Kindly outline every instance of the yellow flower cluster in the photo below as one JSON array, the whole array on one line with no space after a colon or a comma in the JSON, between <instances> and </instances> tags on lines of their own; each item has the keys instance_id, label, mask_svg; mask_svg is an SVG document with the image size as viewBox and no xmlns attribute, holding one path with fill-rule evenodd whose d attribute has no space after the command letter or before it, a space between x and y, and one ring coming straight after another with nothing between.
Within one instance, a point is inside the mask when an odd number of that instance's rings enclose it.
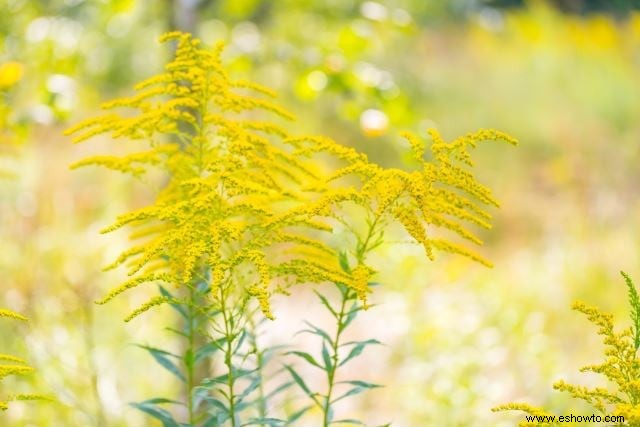
<instances>
[{"instance_id":1,"label":"yellow flower cluster","mask_svg":"<svg viewBox=\"0 0 640 427\"><path fill-rule=\"evenodd\" d=\"M424 247L427 257L433 259L433 249L463 255L490 267L491 263L478 254L453 240L434 237L427 232L429 226L451 231L462 239L480 245L481 241L463 222L489 229L491 216L481 205L498 205L489 188L478 182L470 172L461 165L473 166L469 151L482 141L501 140L514 145L518 142L508 135L494 130L480 130L456 139L450 143L446 143L435 129L429 129L433 142L430 148L432 160L425 160L426 145L416 136L409 133L402 134L410 143L413 156L422 168L416 171L407 171L396 169L386 169L368 161L365 156L350 149L332 144L326 139L307 139L308 145L298 150L299 154L324 151L331 147L332 153L346 161L348 165L335 172L330 181L348 175L357 175L363 184L357 191L353 189L349 192L342 190L344 200L367 206L373 211L375 217L387 216L403 225L409 235ZM296 142L299 147L305 141L297 138Z\"/></svg>"},{"instance_id":2,"label":"yellow flower cluster","mask_svg":"<svg viewBox=\"0 0 640 427\"><path fill-rule=\"evenodd\" d=\"M637 356L637 348L634 343L634 333L632 327L628 328L616 333L613 324L613 316L607 313L603 313L596 308L578 302L573 305L574 309L586 315L589 321L598 327L598 334L602 337L605 348L605 361L600 364L586 366L580 369L581 372L591 372L603 375L610 383L616 385L612 391L606 388L589 388L581 386L577 386L560 381L553 385L555 389L570 393L573 397L585 401L603 413L614 415L623 415L628 425L633 426L640 426L640 360Z\"/></svg>"},{"instance_id":3,"label":"yellow flower cluster","mask_svg":"<svg viewBox=\"0 0 640 427\"><path fill-rule=\"evenodd\" d=\"M13 87L21 80L24 66L20 63L11 61L0 64L0 154L11 154L18 139L16 136L15 125L11 119L12 111L9 100L10 90ZM13 173L4 169L0 169L0 177L12 177Z\"/></svg>"},{"instance_id":4,"label":"yellow flower cluster","mask_svg":"<svg viewBox=\"0 0 640 427\"><path fill-rule=\"evenodd\" d=\"M0 354L0 383L5 377L13 375L22 375L27 374L33 371L33 368L28 366L26 361L23 359L12 355L4 354ZM0 399L0 410L7 410L9 402L17 400L33 400L42 399L43 396L27 394L22 395L11 395L6 398ZM0 318L7 318L22 321L27 321L27 318L19 314L9 310L4 309L0 309Z\"/></svg>"},{"instance_id":5,"label":"yellow flower cluster","mask_svg":"<svg viewBox=\"0 0 640 427\"><path fill-rule=\"evenodd\" d=\"M427 225L448 229L474 244L481 241L460 222L465 221L488 228L489 217L479 204L498 204L487 189L459 164L471 164L468 150L481 140L502 139L515 144L514 139L495 131L479 131L447 144L433 131L432 163L423 159L425 147L415 136L407 135L422 170L410 172L384 168L370 162L365 155L324 137L293 137L277 123L255 119L259 112L274 113L282 119L291 119L291 114L270 100L272 91L254 83L230 79L220 61L221 43L209 51L188 34L174 32L165 35L160 39L177 43L175 57L161 74L136 85L137 95L103 104L107 110L124 107L136 110L138 115L111 113L84 121L67 131L78 143L99 134L149 142L145 150L122 157L95 156L73 166L99 165L140 177L153 167L166 171L169 180L153 205L122 215L104 233L129 225L137 227L134 236L143 242L125 251L109 268L127 264L131 279L109 293L101 302L106 302L124 291L142 284L160 280L183 287L205 279L214 296L219 289L235 289L257 299L266 317L272 317L269 301L271 293L294 283L340 282L356 290L364 303L372 268L358 265L349 274L340 269L336 250L324 243L321 233L333 230L328 219L335 216L338 205L349 202L368 207L378 217L388 216L399 221L431 257L433 249L461 254L488 265L488 261L456 242L427 236ZM340 159L345 165L327 177L312 157L319 153ZM337 179L349 175L360 176L362 186L337 186ZM169 301L156 298L135 311L129 319L149 308Z\"/></svg>"},{"instance_id":6,"label":"yellow flower cluster","mask_svg":"<svg viewBox=\"0 0 640 427\"><path fill-rule=\"evenodd\" d=\"M115 224L102 231L107 232L129 225L137 227L133 237L143 242L125 251L108 269L126 263L132 278L113 290L99 302L104 303L126 290L148 282L163 281L177 285L190 285L200 280L209 280L213 296L220 287L239 289L256 298L267 317L272 317L269 301L272 285L280 286L282 281L304 281L311 275L317 280L337 280L351 282L351 278L340 273L338 263L326 261L334 252L320 241L307 237L300 229L327 229L314 216L320 215L303 208L307 198L302 188L321 186L314 163L300 161L292 152L291 144L283 142L288 132L274 123L256 120L254 115L261 110L289 119L292 115L265 97L275 96L270 90L249 82L231 80L221 65L220 56L222 44L206 51L191 35L174 32L161 37L162 41L176 40L177 44L175 59L166 66L166 71L137 85L138 95L104 104L105 109L126 107L138 110L138 115L109 114L82 122L66 132L76 134L74 142L81 142L95 135L106 133L112 137L148 141L149 148L123 157L99 156L86 159L73 166L99 165L141 177L153 166L167 172L168 182L153 205L120 216ZM135 311L128 319L154 306L165 303L167 299L155 298Z\"/></svg>"},{"instance_id":7,"label":"yellow flower cluster","mask_svg":"<svg viewBox=\"0 0 640 427\"><path fill-rule=\"evenodd\" d=\"M0 318L4 317L9 318L10 318L17 320L26 321L29 320L25 317L19 314L9 310L4 309L0 309Z\"/></svg>"},{"instance_id":8,"label":"yellow flower cluster","mask_svg":"<svg viewBox=\"0 0 640 427\"><path fill-rule=\"evenodd\" d=\"M635 339L640 331L640 300L637 292L631 280L626 274L622 273L629 289L629 298L631 305L631 318L635 324L619 332L614 331L613 315L601 312L597 307L589 306L581 302L574 303L572 308L584 314L590 322L598 328L597 332L602 338L605 349L604 353L605 359L601 364L582 367L579 371L596 373L604 376L612 387L596 387L592 388L570 384L561 380L554 384L554 389L567 392L574 398L581 400L589 404L604 415L624 416L626 426L636 427L640 426L640 360L637 354L640 343ZM497 407L493 410L520 410L532 415L546 415L542 409L523 404L512 404ZM533 424L522 422L519 426L542 425L557 425L554 423L545 423Z\"/></svg>"},{"instance_id":9,"label":"yellow flower cluster","mask_svg":"<svg viewBox=\"0 0 640 427\"><path fill-rule=\"evenodd\" d=\"M492 409L492 411L496 412L501 411L507 411L512 410L525 412L527 414L536 417L548 417L553 415L547 412L540 408L535 407L525 403L510 403L508 404L502 405ZM518 427L540 427L556 425L555 423L543 422L528 421L524 420L524 421L519 422Z\"/></svg>"}]
</instances>

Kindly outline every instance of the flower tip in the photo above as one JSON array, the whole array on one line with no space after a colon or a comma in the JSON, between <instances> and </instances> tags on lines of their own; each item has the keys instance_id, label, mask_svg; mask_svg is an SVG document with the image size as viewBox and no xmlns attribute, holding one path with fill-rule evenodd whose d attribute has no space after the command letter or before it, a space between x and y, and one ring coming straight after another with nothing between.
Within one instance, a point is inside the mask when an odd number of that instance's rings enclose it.
<instances>
[{"instance_id":1,"label":"flower tip","mask_svg":"<svg viewBox=\"0 0 640 427\"><path fill-rule=\"evenodd\" d=\"M579 301L574 301L571 306L572 309L575 310L579 310L585 307L585 305L583 302Z\"/></svg>"},{"instance_id":2,"label":"flower tip","mask_svg":"<svg viewBox=\"0 0 640 427\"><path fill-rule=\"evenodd\" d=\"M162 34L159 38L158 36L158 41L161 43L167 42L167 41L179 38L183 36L184 35L189 35L186 33L184 33L180 31L172 31Z\"/></svg>"}]
</instances>

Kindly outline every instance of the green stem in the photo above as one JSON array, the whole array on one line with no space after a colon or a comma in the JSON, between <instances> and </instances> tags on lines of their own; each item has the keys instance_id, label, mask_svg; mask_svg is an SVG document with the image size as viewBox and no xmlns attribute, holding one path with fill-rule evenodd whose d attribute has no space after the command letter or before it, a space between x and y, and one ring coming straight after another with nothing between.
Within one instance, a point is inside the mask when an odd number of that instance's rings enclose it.
<instances>
[{"instance_id":1,"label":"green stem","mask_svg":"<svg viewBox=\"0 0 640 427\"><path fill-rule=\"evenodd\" d=\"M328 384L328 390L323 408L323 427L328 427L330 423L331 402L335 384L335 378L339 363L338 349L340 346L340 340L342 333L346 327L345 321L347 302L355 298L350 289L343 285L338 284L342 299L340 308L336 316L338 325L335 336L332 343L331 353L332 364L327 372ZM368 231L364 241L359 240L356 252L356 257L359 264L363 263L370 248L371 240L374 235L381 216L376 215L369 225Z\"/></svg>"},{"instance_id":2,"label":"green stem","mask_svg":"<svg viewBox=\"0 0 640 427\"><path fill-rule=\"evenodd\" d=\"M371 223L367 232L367 235L363 243L358 245L356 256L359 264L364 262L366 255L369 250L369 244L371 243L371 239L375 233L378 223L382 216L376 215Z\"/></svg>"},{"instance_id":3,"label":"green stem","mask_svg":"<svg viewBox=\"0 0 640 427\"><path fill-rule=\"evenodd\" d=\"M342 298L340 311L337 313L338 327L332 345L332 352L331 356L332 362L330 368L327 372L328 382L328 389L323 410L323 427L328 427L331 421L330 418L332 396L335 382L335 375L337 371L339 361L338 354L339 343L341 335L344 329L344 323L346 304L350 297L349 289L344 289L340 288Z\"/></svg>"},{"instance_id":4,"label":"green stem","mask_svg":"<svg viewBox=\"0 0 640 427\"><path fill-rule=\"evenodd\" d=\"M257 336L258 332L257 330L258 326L254 320L255 313L251 313L248 317L248 323L251 330L251 347L256 356L256 370L260 379L257 391L258 395L257 399L258 405L258 410L259 418L263 419L267 418L267 403L265 397L264 382L264 367L265 363L264 352L258 347Z\"/></svg>"},{"instance_id":5,"label":"green stem","mask_svg":"<svg viewBox=\"0 0 640 427\"><path fill-rule=\"evenodd\" d=\"M236 427L236 416L235 412L236 408L236 404L234 390L234 384L235 380L232 361L233 351L233 342L234 338L232 320L232 315L228 312L226 304L226 296L222 285L220 288L220 293L221 313L223 317L225 338L226 343L225 350L225 363L228 371L227 380L229 407L231 426Z\"/></svg>"},{"instance_id":6,"label":"green stem","mask_svg":"<svg viewBox=\"0 0 640 427\"><path fill-rule=\"evenodd\" d=\"M193 405L192 392L194 388L194 358L193 358L195 342L195 300L195 292L193 286L189 286L188 335L188 346L186 350L185 359L187 382L187 405L190 425L195 427L195 411Z\"/></svg>"},{"instance_id":7,"label":"green stem","mask_svg":"<svg viewBox=\"0 0 640 427\"><path fill-rule=\"evenodd\" d=\"M94 336L94 323L93 308L92 304L84 304L84 312L86 321L84 322L83 326L85 349L87 355L89 355L88 360L90 372L91 389L96 408L96 427L103 427L107 426L107 420L105 416L98 389L98 369L94 356L95 343Z\"/></svg>"}]
</instances>

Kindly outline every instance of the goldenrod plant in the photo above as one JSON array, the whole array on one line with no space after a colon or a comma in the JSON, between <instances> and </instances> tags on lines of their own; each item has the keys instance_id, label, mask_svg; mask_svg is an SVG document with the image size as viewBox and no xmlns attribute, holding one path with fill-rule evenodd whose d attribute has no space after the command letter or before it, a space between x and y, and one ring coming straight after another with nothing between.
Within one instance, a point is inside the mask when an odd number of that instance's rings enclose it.
<instances>
[{"instance_id":1,"label":"goldenrod plant","mask_svg":"<svg viewBox=\"0 0 640 427\"><path fill-rule=\"evenodd\" d=\"M10 120L11 110L10 106L7 100L8 94L8 90L13 86L21 79L23 71L22 63L14 62L7 62L0 65L0 149L5 150L15 145L16 136L12 133L11 118ZM0 353L0 383L9 376L30 374L34 370L25 359L9 354ZM2 390L3 395L0 398L0 410L7 410L11 401L43 400L48 398L41 395L26 393L18 393L10 394ZM28 319L20 314L7 309L0 308L0 320L9 320L26 322ZM7 175L11 176L11 173L0 170L0 176Z\"/></svg>"},{"instance_id":2,"label":"goldenrod plant","mask_svg":"<svg viewBox=\"0 0 640 427\"><path fill-rule=\"evenodd\" d=\"M339 259L342 271L356 278L357 287L353 288L339 282L334 282L340 296L338 305L332 305L328 297L318 292L319 300L336 321L336 328L332 334L311 323L303 332L319 336L321 360L306 352L296 351L289 352L310 365L323 370L327 374L325 391L312 391L292 365L286 366L294 380L312 401L293 415L294 421L314 407L318 407L323 415L322 426L340 422L357 423L355 419L334 420L334 403L380 385L356 379L337 381L336 370L361 354L367 346L382 344L374 338L345 342L342 335L361 310L368 308L367 298L375 271L374 267L367 264L367 256L375 249L385 243L384 230L392 222L399 222L415 242L423 246L426 256L433 260L435 250L463 255L486 266L491 266L490 262L473 250L449 238L439 238L432 234L428 226L447 230L474 244L481 244L481 240L465 226L464 221L485 228L490 228L490 215L482 205L499 205L490 190L478 182L467 168L473 165L469 150L482 141L502 140L512 144L517 142L509 135L493 130L483 130L463 136L447 144L436 130L430 129L432 143L430 147L431 160L425 160L426 146L422 140L410 133L403 134L410 144L414 159L419 166L415 171L386 169L369 162L362 154L345 151L339 154L349 164L338 170L329 178L330 183L349 174L360 178L361 186L348 190L349 197L338 202L330 214L335 222L347 232L345 240L351 244L341 249ZM327 139L312 139L315 151L330 143ZM359 231L353 216L366 217L365 226ZM359 208L358 215L349 216L346 205L355 205Z\"/></svg>"},{"instance_id":3,"label":"goldenrod plant","mask_svg":"<svg viewBox=\"0 0 640 427\"><path fill-rule=\"evenodd\" d=\"M24 375L32 373L34 369L28 365L28 362L22 358L13 355L0 353L0 384L7 376ZM19 401L42 400L47 398L41 395L26 393L17 393L13 394L7 393L3 390L3 394L0 398L0 410L7 410L11 401ZM27 321L27 318L13 311L5 309L0 309L0 319L5 320L5 319L21 321Z\"/></svg>"},{"instance_id":4,"label":"goldenrod plant","mask_svg":"<svg viewBox=\"0 0 640 427\"><path fill-rule=\"evenodd\" d=\"M127 264L130 279L108 293L98 304L104 304L128 290L145 284L162 283L160 293L126 317L126 322L154 307L169 304L182 316L183 328L172 330L184 339L184 354L175 354L152 346L143 346L164 367L184 383L187 394L182 400L155 398L134 405L169 426L278 425L290 423L304 414L303 410L284 419L268 416L265 401L287 386L286 382L265 395L262 372L266 351L255 347L255 306L266 319L274 319L270 303L273 293L288 294L292 285L299 283L334 283L343 297L337 310L321 295L321 302L335 315L339 329L332 339L318 329L312 330L323 338L323 369L327 372L328 390L323 396L311 392L290 364L286 368L300 387L323 409L324 425L332 424L332 404L373 385L353 379L349 384L354 388L337 397L336 370L376 340L341 343L341 334L360 310L368 307L367 298L375 269L367 264L367 254L382 243L384 227L391 221L399 222L432 259L436 250L460 254L490 266L483 257L453 239L428 234L428 226L449 230L476 245L481 240L461 223L468 222L488 229L490 216L481 205L498 205L488 188L477 182L465 166L472 166L469 150L482 140L516 141L499 131L483 130L446 143L432 130L431 160L424 160L426 145L416 136L407 134L418 168L413 171L386 169L369 161L365 155L325 137L292 136L278 122L258 120L265 111L288 121L293 115L269 99L276 94L255 83L230 79L221 62L222 43L208 50L189 34L174 32L162 36L161 41L176 41L175 59L166 66L165 72L137 84L138 95L105 103L106 110L128 108L138 114L112 113L86 120L67 131L79 143L101 133L147 145L143 150L121 157L95 155L72 166L100 165L141 178L156 168L166 173L166 183L153 204L120 216L104 233L129 225L137 228L131 237L141 242L126 250L108 269ZM340 226L351 232L355 246L330 245L328 237ZM356 219L349 216L348 205L362 209L368 220L364 234L357 230ZM337 170L325 171L315 156L328 155L343 163ZM186 408L186 419L179 423L163 404L177 404ZM202 378L197 375L202 368L209 372L213 360L222 361L223 371ZM344 184L344 177L359 178L360 184ZM313 357L293 351L311 363Z\"/></svg>"},{"instance_id":5,"label":"goldenrod plant","mask_svg":"<svg viewBox=\"0 0 640 427\"><path fill-rule=\"evenodd\" d=\"M212 324L214 333L222 333L223 343L213 339L220 347L204 346L200 352L222 351L228 370L224 409L234 426L238 403L234 384L241 373L231 366L244 323L238 319L251 299L258 302L264 316L272 318L269 300L272 285L276 292L295 282L332 280L351 284L355 281L339 269L337 262L329 262L333 251L321 242L307 237L298 230L328 230L327 225L315 219L319 212L304 206L309 196L291 184L316 188L322 184L313 165L302 162L268 137L287 137L287 132L274 123L258 121L249 116L262 109L290 119L290 114L270 101L239 92L255 91L271 97L272 91L252 83L230 80L220 62L221 44L211 51L199 48L200 42L187 34L168 33L162 41L177 40L176 59L166 66L166 72L138 85L139 95L109 103L104 108L125 107L137 109L141 114L131 117L114 114L88 120L70 129L69 133L80 133L74 140L79 143L98 133L111 133L112 137L147 141L151 149L123 157L99 156L80 161L75 167L97 164L138 176L155 166L167 172L168 182L153 205L121 216L105 233L133 223L138 228L133 237L146 240L123 253L109 268L128 262L130 280L111 291L100 303L105 303L125 291L143 284L163 281L174 286L181 295L175 297L166 289L127 317L127 321L152 307L168 303L176 307L185 320L185 330L178 332L188 343L180 368L169 365L167 352L148 347L158 362L175 373L181 368L186 372L180 375L190 393L199 385L194 376L195 364L206 361L194 346L198 335L207 335ZM199 422L195 399L187 398L188 422L193 425ZM221 325L208 321L217 316ZM218 408L218 401L209 401ZM221 420L218 413L212 419Z\"/></svg>"},{"instance_id":6,"label":"goldenrod plant","mask_svg":"<svg viewBox=\"0 0 640 427\"><path fill-rule=\"evenodd\" d=\"M226 116L231 113L252 113L257 110L267 110L289 119L291 114L270 101L239 93L233 90L251 90L273 96L270 90L249 82L230 80L220 62L221 45L210 51L198 47L200 43L187 34L170 33L162 37L163 41L178 39L176 59L168 65L165 73L147 80L136 86L140 93L134 97L112 101L105 108L126 107L138 109L141 114L133 117L111 114L88 120L70 129L68 133L83 132L73 140L78 143L100 133L111 133L112 137L148 141L151 149L122 157L98 156L79 161L74 167L96 164L140 176L156 165L168 173L169 182L159 195L156 204L121 216L115 224L103 231L107 233L132 223L139 229L133 237L149 239L124 252L109 268L128 262L133 279L114 289L99 303L105 303L124 291L142 284L159 281L186 286L194 280L202 279L202 267L209 266L214 293L225 291L219 287L231 279L228 273L250 264L260 280L249 286L239 285L243 293L258 300L265 317L272 318L269 302L269 284L275 276L289 276L298 274L301 266L293 261L277 266L268 266L265 261L264 248L279 244L293 243L298 251L332 252L325 245L285 230L298 226L326 230L327 226L310 219L318 213L299 206L309 198L300 190L291 188L291 183L319 182L314 169L269 140L266 136L287 137L286 131L274 123L252 120L246 116L233 119ZM352 283L337 267L317 266L327 274ZM168 302L160 298L151 301L132 314L128 320L155 305Z\"/></svg>"},{"instance_id":7,"label":"goldenrod plant","mask_svg":"<svg viewBox=\"0 0 640 427\"><path fill-rule=\"evenodd\" d=\"M13 61L9 61L4 63L0 64L0 154L12 154L18 139L16 132L16 126L12 116L13 111L10 106L10 92L21 79L23 74L23 64ZM0 165L0 177L13 177L12 171L3 165Z\"/></svg>"},{"instance_id":8,"label":"goldenrod plant","mask_svg":"<svg viewBox=\"0 0 640 427\"><path fill-rule=\"evenodd\" d=\"M601 421L606 422L613 426L625 426L636 427L640 426L640 360L637 355L640 344L640 298L638 291L630 277L626 273L621 272L628 290L629 313L632 325L619 331L615 330L613 316L583 302L575 302L571 308L584 314L591 323L596 327L605 347L604 354L605 360L601 363L582 367L579 372L590 372L604 376L607 381L607 386L593 388L570 384L562 380L554 384L554 389L568 393L574 398L585 402L595 409L602 416ZM559 416L555 416L556 421L548 421L553 415L543 409L524 403L509 403L493 409L494 411L517 410L533 416L538 416L537 421L521 421L518 426L553 426L560 425Z\"/></svg>"}]
</instances>

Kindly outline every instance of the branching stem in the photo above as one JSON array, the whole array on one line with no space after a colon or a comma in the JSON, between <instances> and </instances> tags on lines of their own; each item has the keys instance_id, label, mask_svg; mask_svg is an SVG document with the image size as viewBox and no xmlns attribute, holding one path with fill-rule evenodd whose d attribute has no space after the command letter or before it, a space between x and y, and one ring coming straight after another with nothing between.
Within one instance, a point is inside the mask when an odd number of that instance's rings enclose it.
<instances>
[{"instance_id":1,"label":"branching stem","mask_svg":"<svg viewBox=\"0 0 640 427\"><path fill-rule=\"evenodd\" d=\"M339 363L339 358L338 351L341 335L345 328L345 312L348 300L351 299L350 290L346 288L340 288L342 298L340 310L338 312L336 317L338 325L334 339L332 344L331 365L327 371L328 386L328 390L323 408L323 427L329 427L331 420L331 405L335 382L335 377Z\"/></svg>"},{"instance_id":2,"label":"branching stem","mask_svg":"<svg viewBox=\"0 0 640 427\"><path fill-rule=\"evenodd\" d=\"M233 356L233 343L234 339L233 314L229 312L226 302L226 295L223 285L220 288L220 295L221 313L223 318L224 326L225 341L226 341L224 349L225 353L224 362L228 370L227 377L227 382L230 420L232 427L236 427L236 400L234 392L234 388L235 378L232 358Z\"/></svg>"},{"instance_id":3,"label":"branching stem","mask_svg":"<svg viewBox=\"0 0 640 427\"><path fill-rule=\"evenodd\" d=\"M358 298L353 291L347 287L341 284L336 284L341 294L340 310L335 312L335 317L337 321L337 326L336 333L331 344L331 364L327 368L328 391L322 408L323 412L323 427L328 427L331 422L331 414L332 410L331 406L335 387L335 378L340 362L338 351L342 334L348 325L348 317L350 313L347 310L348 302ZM358 264L364 263L367 253L378 244L371 241L376 233L381 216L376 214L373 219L368 224L369 226L364 240L358 239L357 247L355 253Z\"/></svg>"},{"instance_id":4,"label":"branching stem","mask_svg":"<svg viewBox=\"0 0 640 427\"><path fill-rule=\"evenodd\" d=\"M192 395L195 384L194 379L195 375L194 370L194 362L195 332L196 315L195 310L196 298L196 294L193 286L189 286L189 297L188 320L188 344L185 355L186 374L187 384L187 403L189 422L191 426L195 426L195 409L193 405L193 400Z\"/></svg>"}]
</instances>

